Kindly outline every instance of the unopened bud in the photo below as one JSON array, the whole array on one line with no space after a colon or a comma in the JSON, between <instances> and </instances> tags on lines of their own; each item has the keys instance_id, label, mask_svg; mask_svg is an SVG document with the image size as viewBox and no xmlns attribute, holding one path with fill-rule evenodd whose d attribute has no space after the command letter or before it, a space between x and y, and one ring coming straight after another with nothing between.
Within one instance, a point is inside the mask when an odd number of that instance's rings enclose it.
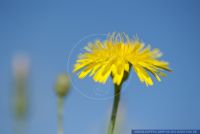
<instances>
[{"instance_id":1,"label":"unopened bud","mask_svg":"<svg viewBox=\"0 0 200 134\"><path fill-rule=\"evenodd\" d=\"M63 97L68 93L70 86L70 79L68 75L66 74L60 74L57 79L55 87L56 92L59 97Z\"/></svg>"}]
</instances>

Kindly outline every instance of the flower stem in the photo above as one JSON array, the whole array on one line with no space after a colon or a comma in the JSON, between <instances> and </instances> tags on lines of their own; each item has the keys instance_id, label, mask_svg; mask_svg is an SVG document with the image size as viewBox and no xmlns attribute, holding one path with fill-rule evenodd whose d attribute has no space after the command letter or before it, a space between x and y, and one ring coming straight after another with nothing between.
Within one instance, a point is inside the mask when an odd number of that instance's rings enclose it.
<instances>
[{"instance_id":1,"label":"flower stem","mask_svg":"<svg viewBox=\"0 0 200 134\"><path fill-rule=\"evenodd\" d=\"M114 96L114 101L113 106L112 113L110 121L108 130L108 134L113 134L114 132L115 125L117 114L119 103L120 102L121 84L120 85L116 85L115 83L114 88L115 86L114 93L115 93Z\"/></svg>"},{"instance_id":2,"label":"flower stem","mask_svg":"<svg viewBox=\"0 0 200 134\"><path fill-rule=\"evenodd\" d=\"M58 105L58 110L57 108L58 112L58 134L64 134L63 123L63 109L64 97L58 96L58 103L57 101Z\"/></svg>"}]
</instances>

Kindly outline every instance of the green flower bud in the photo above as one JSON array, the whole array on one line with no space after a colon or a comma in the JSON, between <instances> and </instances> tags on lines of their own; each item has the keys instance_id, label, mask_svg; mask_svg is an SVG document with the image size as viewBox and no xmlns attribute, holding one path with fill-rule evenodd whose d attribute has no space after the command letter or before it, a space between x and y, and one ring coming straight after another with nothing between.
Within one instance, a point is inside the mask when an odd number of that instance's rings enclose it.
<instances>
[{"instance_id":1,"label":"green flower bud","mask_svg":"<svg viewBox=\"0 0 200 134\"><path fill-rule=\"evenodd\" d=\"M63 97L68 93L70 86L70 79L68 75L63 73L64 74L60 74L57 79L55 87L55 90L57 94L59 97Z\"/></svg>"}]
</instances>

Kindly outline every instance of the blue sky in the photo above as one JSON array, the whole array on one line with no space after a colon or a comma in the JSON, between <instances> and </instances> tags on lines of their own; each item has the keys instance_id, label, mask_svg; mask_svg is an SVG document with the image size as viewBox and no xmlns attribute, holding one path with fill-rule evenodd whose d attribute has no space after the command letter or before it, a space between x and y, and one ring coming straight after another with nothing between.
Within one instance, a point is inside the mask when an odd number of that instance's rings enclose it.
<instances>
[{"instance_id":1,"label":"blue sky","mask_svg":"<svg viewBox=\"0 0 200 134\"><path fill-rule=\"evenodd\" d=\"M169 129L188 129L193 128L200 129L200 101L199 70L200 66L199 59L200 55L199 51L200 47L200 2L197 0L153 0L149 1L145 0L103 0L99 1L93 0L88 1L52 0L36 0L32 1L22 0L0 0L0 106L0 134L13 134L13 113L11 112L12 90L12 60L14 55L18 53L26 53L29 57L31 61L30 86L30 115L27 125L29 134L54 134L57 132L56 111L56 97L53 88L55 80L58 74L67 71L67 67L72 65L67 65L69 55L72 49L80 40L89 35L96 34L105 34L109 32L124 32L131 36L136 34L145 42L151 44L153 48L160 48L164 54L163 59L169 61L173 72L169 74L167 78L163 78L161 83L155 82L154 87L147 87L143 84L141 84L132 70L131 77L124 86L120 105L123 119L123 131L128 134L131 133L131 129ZM78 91L72 85L71 91L65 102L65 107L64 128L66 133L79 134L96 134L105 133L111 110L112 103L112 99L91 99L80 93L79 91L84 91L78 86ZM96 88L96 84L89 78L80 81L81 86L87 93ZM84 46L83 43L75 50L79 51ZM76 55L72 53L72 60L76 59ZM75 74L69 72L75 79ZM101 90L107 90L101 85ZM103 94L106 92L97 90Z\"/></svg>"}]
</instances>

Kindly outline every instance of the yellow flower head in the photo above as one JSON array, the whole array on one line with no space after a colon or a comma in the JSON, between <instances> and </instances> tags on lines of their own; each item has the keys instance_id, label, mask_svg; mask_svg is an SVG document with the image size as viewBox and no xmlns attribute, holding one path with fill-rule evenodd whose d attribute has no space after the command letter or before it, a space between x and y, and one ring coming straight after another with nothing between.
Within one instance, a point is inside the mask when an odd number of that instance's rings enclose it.
<instances>
[{"instance_id":1,"label":"yellow flower head","mask_svg":"<svg viewBox=\"0 0 200 134\"><path fill-rule=\"evenodd\" d=\"M105 83L110 75L111 75L115 84L120 85L124 78L126 74L130 72L130 68L133 67L141 82L143 82L147 85L153 85L153 81L149 74L150 73L159 81L161 81L160 76L165 76L162 70L171 71L168 66L167 62L159 60L158 59L162 55L159 49L151 49L150 46L144 47L143 43L137 39L133 40L124 34L114 33L108 36L107 40L103 41L103 42L98 40L92 43L85 47L86 52L79 55L79 59L77 59L73 72L79 71L79 78L83 78L88 75L93 77L94 81L102 83Z\"/></svg>"}]
</instances>

